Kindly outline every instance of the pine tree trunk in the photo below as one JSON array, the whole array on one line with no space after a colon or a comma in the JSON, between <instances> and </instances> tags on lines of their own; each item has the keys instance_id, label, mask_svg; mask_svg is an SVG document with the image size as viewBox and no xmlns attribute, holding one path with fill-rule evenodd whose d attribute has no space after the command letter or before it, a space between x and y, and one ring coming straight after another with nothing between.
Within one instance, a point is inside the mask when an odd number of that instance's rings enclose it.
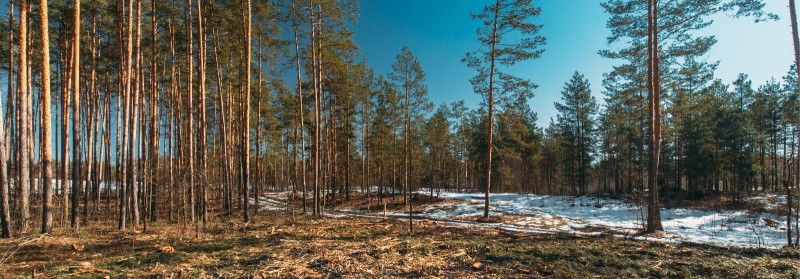
<instances>
[{"instance_id":1,"label":"pine tree trunk","mask_svg":"<svg viewBox=\"0 0 800 279\"><path fill-rule=\"evenodd\" d=\"M250 139L249 141L250 102L251 80L251 74L252 68L250 64L252 60L252 51L251 20L252 16L251 1L246 0L246 9L245 28L246 32L245 39L246 41L244 66L246 74L245 79L245 90L243 102L243 110L244 110L242 122L243 127L242 134L242 160L241 183L244 197L243 216L244 222L247 223L250 221L249 210L249 165Z\"/></svg>"},{"instance_id":2,"label":"pine tree trunk","mask_svg":"<svg viewBox=\"0 0 800 279\"><path fill-rule=\"evenodd\" d=\"M647 227L646 231L650 233L663 230L661 223L660 210L658 194L659 187L657 182L658 174L658 168L660 156L661 135L660 92L658 36L658 0L648 0L648 19L649 23L648 28L649 33L648 39L649 63L648 68L649 72L648 85L648 106L649 136L648 185L649 196L648 205Z\"/></svg>"},{"instance_id":3,"label":"pine tree trunk","mask_svg":"<svg viewBox=\"0 0 800 279\"><path fill-rule=\"evenodd\" d=\"M313 215L318 217L321 213L319 208L320 174L320 161L319 146L320 142L319 138L321 125L320 120L320 87L317 73L318 69L317 65L316 32L316 28L314 25L314 7L313 0L310 0L309 8L310 12L311 37L312 63L314 83L314 121L315 125L314 138L314 189L313 197L314 201L313 208Z\"/></svg>"},{"instance_id":4,"label":"pine tree trunk","mask_svg":"<svg viewBox=\"0 0 800 279\"><path fill-rule=\"evenodd\" d=\"M88 225L89 196L94 188L89 187L95 185L95 173L94 163L96 151L96 146L95 142L98 112L99 98L96 93L96 65L95 52L96 32L95 7L93 2L91 19L92 25L90 51L90 84L87 98L85 98L88 106L88 110L86 127L87 141L87 158L86 162L87 166L84 176L86 178L85 191L83 192L84 204L81 221L84 225Z\"/></svg>"},{"instance_id":5,"label":"pine tree trunk","mask_svg":"<svg viewBox=\"0 0 800 279\"><path fill-rule=\"evenodd\" d=\"M300 129L299 131L301 139L301 152L300 156L301 162L301 168L300 172L302 177L302 195L303 213L306 214L306 195L307 191L306 187L305 142L304 115L304 105L302 93L302 82L300 62L299 46L297 32L297 24L296 20L293 20L293 25L295 44L296 63L297 71L297 81L298 103L298 110Z\"/></svg>"},{"instance_id":6,"label":"pine tree trunk","mask_svg":"<svg viewBox=\"0 0 800 279\"><path fill-rule=\"evenodd\" d=\"M141 65L142 58L141 43L141 0L137 0L136 4L136 25L135 50L136 60L134 71L134 84L131 108L132 110L130 122L130 142L129 140L130 155L128 158L130 167L128 189L130 193L131 201L131 210L134 228L138 228L140 223L139 196L139 184L137 180L138 173L137 172L139 160L142 156L138 155L136 146L142 141L141 136L142 130L139 126L139 117L144 93L140 92L143 88L143 81ZM140 147L138 152L143 152Z\"/></svg>"},{"instance_id":7,"label":"pine tree trunk","mask_svg":"<svg viewBox=\"0 0 800 279\"><path fill-rule=\"evenodd\" d=\"M158 55L156 46L158 41L157 33L156 11L156 0L151 0L151 34L152 38L151 45L151 53L152 57L151 64L151 83L150 110L150 161L151 159L149 174L150 172L149 205L148 216L153 223L157 220L157 195L156 197L157 174L159 158L159 143L160 137L158 131L159 114L158 113L158 88L156 59L158 59Z\"/></svg>"},{"instance_id":8,"label":"pine tree trunk","mask_svg":"<svg viewBox=\"0 0 800 279\"><path fill-rule=\"evenodd\" d=\"M14 63L13 46L13 33L14 1L10 1L9 18L9 57L7 101L8 108L7 113L4 117L0 118L0 238L9 238L12 236L10 227L11 217L10 219L9 187L9 181L7 164L8 160L8 132L4 126L3 119L10 119L11 108L12 100ZM0 110L0 115L3 113Z\"/></svg>"},{"instance_id":9,"label":"pine tree trunk","mask_svg":"<svg viewBox=\"0 0 800 279\"><path fill-rule=\"evenodd\" d=\"M187 109L187 126L188 147L186 150L188 157L188 200L190 219L191 223L195 223L196 210L195 205L194 176L194 152L195 154L194 141L193 98L192 90L193 80L193 70L194 66L193 59L193 37L191 19L192 21L192 0L188 0L187 3L188 15L187 20L188 36L189 38L187 46L188 73L187 76L188 80L187 85L188 96Z\"/></svg>"},{"instance_id":10,"label":"pine tree trunk","mask_svg":"<svg viewBox=\"0 0 800 279\"><path fill-rule=\"evenodd\" d=\"M20 215L20 230L25 233L28 229L30 220L29 200L30 180L30 154L28 142L30 137L29 129L31 120L26 116L30 114L31 107L30 96L27 84L29 80L27 67L28 55L27 44L28 46L28 34L27 30L28 24L28 4L27 0L20 0L20 19L19 30L20 35L19 44L19 55L18 90L21 102L18 105L18 112L20 116L19 127L19 133L20 133L18 154L19 166Z\"/></svg>"},{"instance_id":11,"label":"pine tree trunk","mask_svg":"<svg viewBox=\"0 0 800 279\"><path fill-rule=\"evenodd\" d=\"M404 158L403 165L403 181L404 203L408 207L409 225L409 231L413 233L413 228L412 207L411 202L409 198L410 192L410 188L408 183L409 153L409 110L409 78L406 74L405 89L405 95L404 118L404 150L403 154ZM491 113L491 107L490 110Z\"/></svg>"},{"instance_id":12,"label":"pine tree trunk","mask_svg":"<svg viewBox=\"0 0 800 279\"><path fill-rule=\"evenodd\" d=\"M126 213L124 205L125 190L124 181L124 174L126 170L126 164L124 158L124 151L126 136L127 132L121 132L125 129L122 123L124 118L123 115L128 110L123 110L123 106L127 104L127 79L126 67L121 64L122 79L121 94L118 94L117 99L116 136L115 144L116 148L115 156L117 165L116 182L115 188L116 188L118 199L118 230L124 230L126 226L125 221L126 217ZM122 64L126 64L125 60L121 58Z\"/></svg>"},{"instance_id":13,"label":"pine tree trunk","mask_svg":"<svg viewBox=\"0 0 800 279\"><path fill-rule=\"evenodd\" d=\"M254 160L255 164L254 168L258 171L260 168L261 146L260 130L261 112L261 100L262 78L262 69L261 60L262 56L261 45L261 38L260 33L257 39L257 45L258 51L256 64L258 69L256 100L256 118L255 145L256 155ZM254 219L259 211L259 190L263 183L265 175L261 173L255 181L254 212Z\"/></svg>"},{"instance_id":14,"label":"pine tree trunk","mask_svg":"<svg viewBox=\"0 0 800 279\"><path fill-rule=\"evenodd\" d=\"M798 35L798 25L797 21L795 1L793 0L789 0L790 18L791 19L793 42L794 58L796 72L798 79L799 84L800 82L800 39ZM788 211L787 222L787 240L790 247L791 245L791 229L792 201L792 196L791 192L787 188L787 207ZM800 148L798 148L798 159L800 159ZM798 238L800 238L800 232L794 232L798 234ZM798 171L800 172L800 166L798 166ZM797 175L800 176L800 173Z\"/></svg>"},{"instance_id":15,"label":"pine tree trunk","mask_svg":"<svg viewBox=\"0 0 800 279\"><path fill-rule=\"evenodd\" d=\"M80 196L83 185L83 181L81 173L81 138L80 129L81 125L80 116L80 21L80 1L75 1L73 11L73 20L72 74L72 114L73 126L72 128L74 137L73 141L72 186L71 226L73 230L77 231L79 227L78 217L80 205Z\"/></svg>"},{"instance_id":16,"label":"pine tree trunk","mask_svg":"<svg viewBox=\"0 0 800 279\"><path fill-rule=\"evenodd\" d=\"M43 179L42 231L42 234L51 233L53 224L52 205L53 180L51 159L52 155L51 116L50 71L49 30L48 9L47 0L41 0L39 6L40 22L45 24L39 24L42 43L42 53L41 100L43 101L42 108L42 138L41 155ZM5 149L0 153L0 173L0 184L5 184ZM0 134L2 131L2 123L0 120Z\"/></svg>"},{"instance_id":17,"label":"pine tree trunk","mask_svg":"<svg viewBox=\"0 0 800 279\"><path fill-rule=\"evenodd\" d=\"M500 4L500 0L497 0L495 7L491 51L490 57L491 61L489 77L488 108L487 150L487 172L485 192L485 205L483 218L489 218L490 204L491 176L492 171L493 127L493 110L494 96L493 92L494 86L495 64L496 52L495 54L496 45L498 42L497 29Z\"/></svg>"},{"instance_id":18,"label":"pine tree trunk","mask_svg":"<svg viewBox=\"0 0 800 279\"><path fill-rule=\"evenodd\" d=\"M175 68L175 62L176 58L174 48L174 28L171 17L168 22L169 34L170 58L170 95L169 128L167 137L169 140L169 158L168 162L169 166L169 175L170 179L169 183L168 192L169 205L168 210L168 218L171 223L175 221L175 215L174 217L175 208L174 193L175 189L174 176L174 166L173 159L175 155L174 148L175 148L174 139L174 135L175 117L179 112L176 113L175 107L175 103L180 101L179 94L177 88Z\"/></svg>"},{"instance_id":19,"label":"pine tree trunk","mask_svg":"<svg viewBox=\"0 0 800 279\"><path fill-rule=\"evenodd\" d=\"M219 40L217 36L216 30L212 25L212 32L214 48L214 55L217 83L217 88L218 100L220 108L220 121L222 144L222 158L224 182L223 190L223 208L226 216L231 213L232 205L230 201L231 195L230 187L232 182L231 175L231 163L229 151L230 147L230 138L228 132L228 110L226 109L225 100L222 95L222 85L221 70L219 60L219 53L218 48ZM231 106L229 102L227 106Z\"/></svg>"},{"instance_id":20,"label":"pine tree trunk","mask_svg":"<svg viewBox=\"0 0 800 279\"><path fill-rule=\"evenodd\" d=\"M206 140L207 136L206 103L205 95L206 93L206 44L205 36L203 10L202 0L198 0L198 49L200 52L198 56L199 64L199 84L198 88L199 92L200 114L200 140L199 144L200 158L199 166L202 179L201 184L201 212L200 212L204 229L208 224L207 207L208 196L207 151L208 150Z\"/></svg>"},{"instance_id":21,"label":"pine tree trunk","mask_svg":"<svg viewBox=\"0 0 800 279\"><path fill-rule=\"evenodd\" d=\"M175 157L175 134L174 130L175 124L175 117L179 112L175 112L175 103L181 101L178 97L177 83L175 81L175 38L174 36L175 32L172 23L172 19L171 16L167 23L169 30L169 41L170 67L169 80L170 84L169 89L169 134L167 137L169 141L169 186L167 190L169 197L169 222L171 223L175 222L175 178L173 158Z\"/></svg>"}]
</instances>

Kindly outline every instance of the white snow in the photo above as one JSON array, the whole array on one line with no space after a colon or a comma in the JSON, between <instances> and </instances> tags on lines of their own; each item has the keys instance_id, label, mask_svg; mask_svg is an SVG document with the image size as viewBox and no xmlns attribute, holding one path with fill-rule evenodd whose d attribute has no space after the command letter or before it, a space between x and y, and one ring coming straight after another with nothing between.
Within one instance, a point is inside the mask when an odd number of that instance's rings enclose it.
<instances>
[{"instance_id":1,"label":"white snow","mask_svg":"<svg viewBox=\"0 0 800 279\"><path fill-rule=\"evenodd\" d=\"M525 194L491 194L491 216L505 216L503 223L477 223L470 221L483 214L484 200L484 193L468 193L440 192L439 197L454 202L445 202L428 205L421 209L422 213L414 213L414 218L424 218L441 221L449 225L458 226L471 226L501 228L506 230L545 233L597 234L604 233L630 238L677 243L686 242L741 247L760 247L779 248L786 244L785 217L767 213L750 213L744 210L713 211L679 208L661 208L662 223L665 234L659 238L638 236L644 225L642 218L646 216L646 208L617 199L592 197L572 197ZM261 197L262 210L285 210L288 191L278 193L266 193L266 197ZM360 210L340 210L326 209L326 216L333 217L357 216L375 218L382 218L383 212L368 213ZM781 200L779 195L761 194L751 200L764 203L768 206L774 206ZM399 211L386 213L391 218L408 218L408 212ZM417 192L420 195L429 195L429 191L423 189Z\"/></svg>"},{"instance_id":2,"label":"white snow","mask_svg":"<svg viewBox=\"0 0 800 279\"><path fill-rule=\"evenodd\" d=\"M492 194L490 209L493 214L510 216L511 221L504 224L523 228L559 232L580 233L590 231L586 228L601 228L615 234L637 238L634 234L643 228L642 218L646 215L645 208L616 199L608 199L593 197L582 198L525 194ZM661 208L662 224L666 233L664 237L656 240L672 242L689 242L741 247L780 247L786 244L785 218L769 214L751 214L743 210L711 211L691 209L673 209ZM484 193L464 193L442 192L439 197L450 200L463 201L455 204L429 205L421 216L427 218L443 220L482 215Z\"/></svg>"}]
</instances>

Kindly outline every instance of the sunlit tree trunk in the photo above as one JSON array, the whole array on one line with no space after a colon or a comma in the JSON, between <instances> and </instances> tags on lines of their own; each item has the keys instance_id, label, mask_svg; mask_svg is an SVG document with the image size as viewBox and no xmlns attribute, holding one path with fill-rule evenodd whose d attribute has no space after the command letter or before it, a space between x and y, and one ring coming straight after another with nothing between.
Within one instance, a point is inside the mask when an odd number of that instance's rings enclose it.
<instances>
[{"instance_id":1,"label":"sunlit tree trunk","mask_svg":"<svg viewBox=\"0 0 800 279\"><path fill-rule=\"evenodd\" d=\"M81 172L81 138L80 129L81 125L80 116L80 21L80 1L75 1L73 11L73 26L72 69L72 115L73 125L72 127L73 141L72 184L72 204L70 224L73 230L78 230L79 226L78 218L80 203L80 196L83 183Z\"/></svg>"},{"instance_id":2,"label":"sunlit tree trunk","mask_svg":"<svg viewBox=\"0 0 800 279\"><path fill-rule=\"evenodd\" d=\"M89 197L92 192L93 194L96 177L96 170L94 166L94 162L96 153L96 132L98 113L99 100L96 89L96 57L95 53L96 37L95 3L93 0L91 18L92 26L90 48L90 84L87 98L85 98L88 105L87 114L86 132L87 138L87 153L86 160L87 168L84 176L86 179L85 189L83 193L84 204L81 221L84 225L88 225L89 203Z\"/></svg>"},{"instance_id":3,"label":"sunlit tree trunk","mask_svg":"<svg viewBox=\"0 0 800 279\"><path fill-rule=\"evenodd\" d=\"M122 142L122 156L121 160L123 168L120 180L122 183L118 187L120 201L119 202L119 229L123 230L126 228L128 203L129 199L129 178L131 170L131 159L133 150L130 148L133 137L132 133L133 129L129 119L132 118L132 85L133 77L132 79L133 33L133 0L127 0L127 22L125 30L126 34L125 57L124 61L125 69L123 72L124 80L124 104L125 108L122 120L125 124L123 128L124 132ZM125 9L123 6L123 15Z\"/></svg>"},{"instance_id":4,"label":"sunlit tree trunk","mask_svg":"<svg viewBox=\"0 0 800 279\"><path fill-rule=\"evenodd\" d=\"M158 58L157 48L158 40L157 34L156 9L156 0L151 0L151 7L151 74L150 116L150 130L149 134L150 138L150 169L148 171L150 176L149 181L150 186L148 187L149 195L149 203L148 218L154 223L157 219L157 180L159 156L159 143L160 139L159 132L159 110L158 103L159 97L158 91L157 68L156 62Z\"/></svg>"},{"instance_id":5,"label":"sunlit tree trunk","mask_svg":"<svg viewBox=\"0 0 800 279\"><path fill-rule=\"evenodd\" d=\"M47 0L40 0L39 8L40 20L40 33L42 42L42 74L41 78L42 122L42 134L41 155L43 179L42 229L42 233L51 233L53 224L52 207L53 178L51 156L52 158L51 111L50 76L49 25ZM0 184L5 184L5 179L4 175L5 169L5 153L3 149L0 153L0 173ZM0 133L2 133L2 123L0 119ZM2 138L0 138L1 144Z\"/></svg>"},{"instance_id":6,"label":"sunlit tree trunk","mask_svg":"<svg viewBox=\"0 0 800 279\"><path fill-rule=\"evenodd\" d=\"M128 158L130 171L128 173L128 189L131 200L131 214L134 228L138 228L140 222L139 199L139 185L137 179L138 174L137 171L140 156L137 153L136 147L141 140L141 129L136 127L139 126L139 117L141 102L143 94L141 93L143 80L141 66L142 57L141 44L141 0L136 0L136 9L135 66L132 74L134 78L133 83L135 86L133 89L132 102L130 106L131 112L129 115L130 120L129 131L130 135L129 148L129 154Z\"/></svg>"},{"instance_id":7,"label":"sunlit tree trunk","mask_svg":"<svg viewBox=\"0 0 800 279\"><path fill-rule=\"evenodd\" d=\"M17 106L20 117L19 126L19 146L17 158L19 161L19 176L18 180L19 184L20 202L20 229L23 233L28 230L30 219L29 201L30 181L30 155L28 142L30 135L29 130L31 120L26 116L30 114L31 107L30 96L27 84L29 80L27 58L28 52L27 48L28 42L28 34L27 30L28 22L27 16L28 6L27 0L20 0L19 35L19 55L18 90L21 102Z\"/></svg>"}]
</instances>

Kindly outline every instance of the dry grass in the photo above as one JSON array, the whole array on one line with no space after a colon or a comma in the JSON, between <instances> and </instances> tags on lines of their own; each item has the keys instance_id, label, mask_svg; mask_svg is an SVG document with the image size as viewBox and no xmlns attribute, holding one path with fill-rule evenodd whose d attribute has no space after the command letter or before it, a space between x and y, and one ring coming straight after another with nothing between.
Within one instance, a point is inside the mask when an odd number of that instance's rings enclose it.
<instances>
[{"instance_id":1,"label":"dry grass","mask_svg":"<svg viewBox=\"0 0 800 279\"><path fill-rule=\"evenodd\" d=\"M416 221L414 234L409 234L405 221L383 221L359 218L321 219L299 216L293 220L288 216L264 213L253 224L243 224L237 221L217 223L196 235L193 229L182 230L180 225L158 224L147 232L120 232L110 226L97 226L77 234L61 231L23 247L0 268L0 277L29 277L35 269L38 277L146 277L150 278L193 277L337 278L401 278L405 277L454 278L620 277L701 277L744 278L767 277L790 278L800 267L796 252L789 250L744 249L699 245L679 245L629 240L610 236L591 236L522 234L493 229L456 228L429 221ZM0 241L0 247L11 247L21 239ZM84 249L74 250L73 243Z\"/></svg>"}]
</instances>

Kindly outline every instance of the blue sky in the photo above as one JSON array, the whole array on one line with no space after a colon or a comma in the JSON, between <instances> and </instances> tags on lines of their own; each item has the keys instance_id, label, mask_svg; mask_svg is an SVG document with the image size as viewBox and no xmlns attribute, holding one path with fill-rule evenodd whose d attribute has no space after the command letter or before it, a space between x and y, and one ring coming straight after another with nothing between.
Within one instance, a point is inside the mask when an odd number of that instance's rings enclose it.
<instances>
[{"instance_id":1,"label":"blue sky","mask_svg":"<svg viewBox=\"0 0 800 279\"><path fill-rule=\"evenodd\" d=\"M487 1L469 0L409 0L403 1L361 0L360 5L360 17L355 29L355 41L362 49L370 65L379 73L389 73L396 54L406 44L419 59L426 73L430 100L437 104L464 99L470 108L478 105L481 97L474 93L468 80L475 72L460 61L466 52L476 49L475 32L479 24L470 18L469 13L480 11ZM538 126L545 127L557 114L553 104L560 100L561 90L574 71L579 71L590 81L593 95L602 100L602 75L621 62L600 57L597 52L608 47L606 38L610 33L605 25L608 17L600 5L601 1L589 0L545 0L533 2L542 7L542 14L533 21L544 26L541 34L547 38L546 50L540 59L522 63L514 68L514 75L533 80L539 87L530 103L539 117ZM766 0L766 10L781 16L780 21L755 23L750 18L732 19L724 15L713 16L714 24L700 34L716 34L718 41L705 60L721 62L715 75L726 83L732 82L740 72L748 74L756 87L772 77L779 78L786 74L793 60L789 15L786 0Z\"/></svg>"},{"instance_id":2,"label":"blue sky","mask_svg":"<svg viewBox=\"0 0 800 279\"><path fill-rule=\"evenodd\" d=\"M470 12L480 11L489 0L361 0L358 22L355 26L355 41L362 49L370 66L383 75L388 73L397 54L405 44L418 56L427 75L430 100L437 104L465 99L468 106L475 108L481 97L474 93L468 79L475 73L460 61L467 52L477 49L475 30L480 26L469 17ZM602 58L597 54L598 50L607 48L606 37L610 34L605 26L607 17L598 0L534 0L542 9L542 13L534 22L544 25L542 33L547 39L546 50L540 59L521 63L514 67L514 75L533 80L539 87L530 103L539 118L537 125L544 128L557 114L553 104L560 100L560 90L575 70L588 77L594 95L602 103L602 75L621 62ZM793 60L790 25L787 4L785 0L763 0L767 3L765 10L780 16L781 20L755 24L752 19L731 19L724 15L715 16L713 25L702 31L703 35L716 34L718 42L705 59L710 62L721 61L715 76L730 84L740 72L748 74L756 87L773 77L780 79L787 71ZM0 89L4 111L6 99L4 89ZM0 13L7 14L8 4L0 6ZM1 75L0 82L5 89L6 77ZM286 80L293 86L293 76Z\"/></svg>"}]
</instances>

